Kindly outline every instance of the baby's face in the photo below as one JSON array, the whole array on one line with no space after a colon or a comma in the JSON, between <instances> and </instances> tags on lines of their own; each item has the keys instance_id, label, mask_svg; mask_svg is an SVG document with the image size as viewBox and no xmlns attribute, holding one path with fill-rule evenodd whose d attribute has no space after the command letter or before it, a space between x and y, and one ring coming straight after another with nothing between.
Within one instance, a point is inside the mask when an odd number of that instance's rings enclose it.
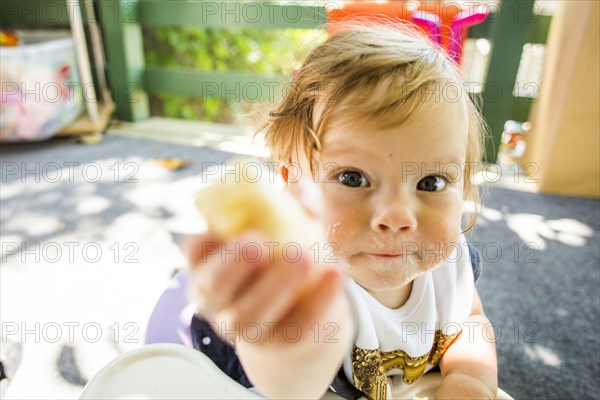
<instances>
[{"instance_id":1,"label":"baby's face","mask_svg":"<svg viewBox=\"0 0 600 400\"><path fill-rule=\"evenodd\" d=\"M338 256L348 263L350 276L371 293L400 289L424 272L440 265L451 255L459 236L463 198L463 174L467 145L467 129L458 104L441 102L433 103L419 116L396 129L385 131L372 130L365 124L337 129L333 121L324 136L322 150L315 158L319 165L312 184L303 179L303 186L312 185L311 191L318 191L319 207L312 207L327 227L328 240L336 246ZM310 177L307 163L301 163L303 178Z\"/></svg>"}]
</instances>

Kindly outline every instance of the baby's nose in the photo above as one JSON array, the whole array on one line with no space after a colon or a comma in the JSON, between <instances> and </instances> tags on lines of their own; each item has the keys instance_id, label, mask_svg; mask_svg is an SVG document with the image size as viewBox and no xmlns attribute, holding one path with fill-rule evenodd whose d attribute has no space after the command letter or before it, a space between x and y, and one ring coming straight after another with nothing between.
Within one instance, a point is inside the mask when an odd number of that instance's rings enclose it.
<instances>
[{"instance_id":1,"label":"baby's nose","mask_svg":"<svg viewBox=\"0 0 600 400\"><path fill-rule=\"evenodd\" d=\"M415 210L411 200L405 197L400 197L392 201L381 204L376 208L371 221L371 226L373 230L383 233L386 232L396 233L401 232L411 232L415 230L417 226L417 218Z\"/></svg>"}]
</instances>

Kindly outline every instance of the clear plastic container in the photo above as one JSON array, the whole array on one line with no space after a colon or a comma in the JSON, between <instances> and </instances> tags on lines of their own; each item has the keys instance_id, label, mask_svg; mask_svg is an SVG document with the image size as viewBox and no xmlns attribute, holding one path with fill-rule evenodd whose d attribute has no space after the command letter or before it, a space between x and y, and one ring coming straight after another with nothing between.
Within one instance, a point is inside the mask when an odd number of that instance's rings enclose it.
<instances>
[{"instance_id":1,"label":"clear plastic container","mask_svg":"<svg viewBox=\"0 0 600 400\"><path fill-rule=\"evenodd\" d=\"M30 141L40 141L51 137L61 129L74 122L84 109L83 92L77 67L74 42L69 31L22 31L17 33L21 40L21 45L13 47L0 47L0 141L5 142Z\"/></svg>"}]
</instances>

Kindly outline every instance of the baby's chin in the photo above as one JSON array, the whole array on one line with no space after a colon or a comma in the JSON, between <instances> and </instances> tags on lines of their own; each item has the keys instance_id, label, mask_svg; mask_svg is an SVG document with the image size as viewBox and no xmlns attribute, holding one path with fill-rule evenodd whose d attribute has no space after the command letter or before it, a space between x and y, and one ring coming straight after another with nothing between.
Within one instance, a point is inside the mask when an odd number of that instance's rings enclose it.
<instances>
[{"instance_id":1,"label":"baby's chin","mask_svg":"<svg viewBox=\"0 0 600 400\"><path fill-rule=\"evenodd\" d=\"M390 258L373 257L366 255L360 257L356 257L348 262L348 271L351 278L355 280L358 284L369 290L391 290L401 288L409 284L427 272L435 269L443 264L437 259L423 260L416 256L403 257L398 259Z\"/></svg>"},{"instance_id":2,"label":"baby's chin","mask_svg":"<svg viewBox=\"0 0 600 400\"><path fill-rule=\"evenodd\" d=\"M376 289L390 289L403 286L409 283L425 272L405 266L397 266L391 263L385 264L375 264L358 266L356 265L350 265L349 270L349 275L358 283L365 287Z\"/></svg>"}]
</instances>

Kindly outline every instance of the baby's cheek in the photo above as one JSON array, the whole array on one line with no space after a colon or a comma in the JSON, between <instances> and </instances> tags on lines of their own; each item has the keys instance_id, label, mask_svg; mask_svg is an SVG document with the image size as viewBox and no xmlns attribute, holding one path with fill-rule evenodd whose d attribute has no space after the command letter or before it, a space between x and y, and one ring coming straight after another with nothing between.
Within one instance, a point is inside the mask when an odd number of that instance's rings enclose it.
<instances>
[{"instance_id":1,"label":"baby's cheek","mask_svg":"<svg viewBox=\"0 0 600 400\"><path fill-rule=\"evenodd\" d=\"M450 213L444 216L440 215L430 221L428 225L428 229L422 232L425 236L426 243L427 241L425 258L428 269L439 265L452 257L452 253L456 249L460 233L460 217L452 217Z\"/></svg>"},{"instance_id":2,"label":"baby's cheek","mask_svg":"<svg viewBox=\"0 0 600 400\"><path fill-rule=\"evenodd\" d=\"M356 216L345 199L337 193L330 187L325 184L321 186L321 208L319 211L319 216L325 227L326 231L326 235L328 242L338 243L345 240L348 230L352 230L352 226Z\"/></svg>"},{"instance_id":3,"label":"baby's cheek","mask_svg":"<svg viewBox=\"0 0 600 400\"><path fill-rule=\"evenodd\" d=\"M444 262L445 261L452 258L452 254L458 246L458 242L460 233L460 219L454 223L441 227L440 231L438 234L438 240L440 245L441 251L441 256Z\"/></svg>"},{"instance_id":4,"label":"baby's cheek","mask_svg":"<svg viewBox=\"0 0 600 400\"><path fill-rule=\"evenodd\" d=\"M445 261L452 258L454 252L458 246L459 233L454 231L455 232L448 232L443 243L444 243L442 253L443 260Z\"/></svg>"},{"instance_id":5,"label":"baby's cheek","mask_svg":"<svg viewBox=\"0 0 600 400\"><path fill-rule=\"evenodd\" d=\"M348 229L343 223L338 220L331 220L326 226L326 234L327 242L333 245L336 253L342 252L346 249L349 238L349 234Z\"/></svg>"},{"instance_id":6,"label":"baby's cheek","mask_svg":"<svg viewBox=\"0 0 600 400\"><path fill-rule=\"evenodd\" d=\"M351 253L352 243L355 236L355 227L351 220L347 218L347 213L332 210L331 209L325 224L327 242L333 246L333 250L338 256L345 257Z\"/></svg>"}]
</instances>

